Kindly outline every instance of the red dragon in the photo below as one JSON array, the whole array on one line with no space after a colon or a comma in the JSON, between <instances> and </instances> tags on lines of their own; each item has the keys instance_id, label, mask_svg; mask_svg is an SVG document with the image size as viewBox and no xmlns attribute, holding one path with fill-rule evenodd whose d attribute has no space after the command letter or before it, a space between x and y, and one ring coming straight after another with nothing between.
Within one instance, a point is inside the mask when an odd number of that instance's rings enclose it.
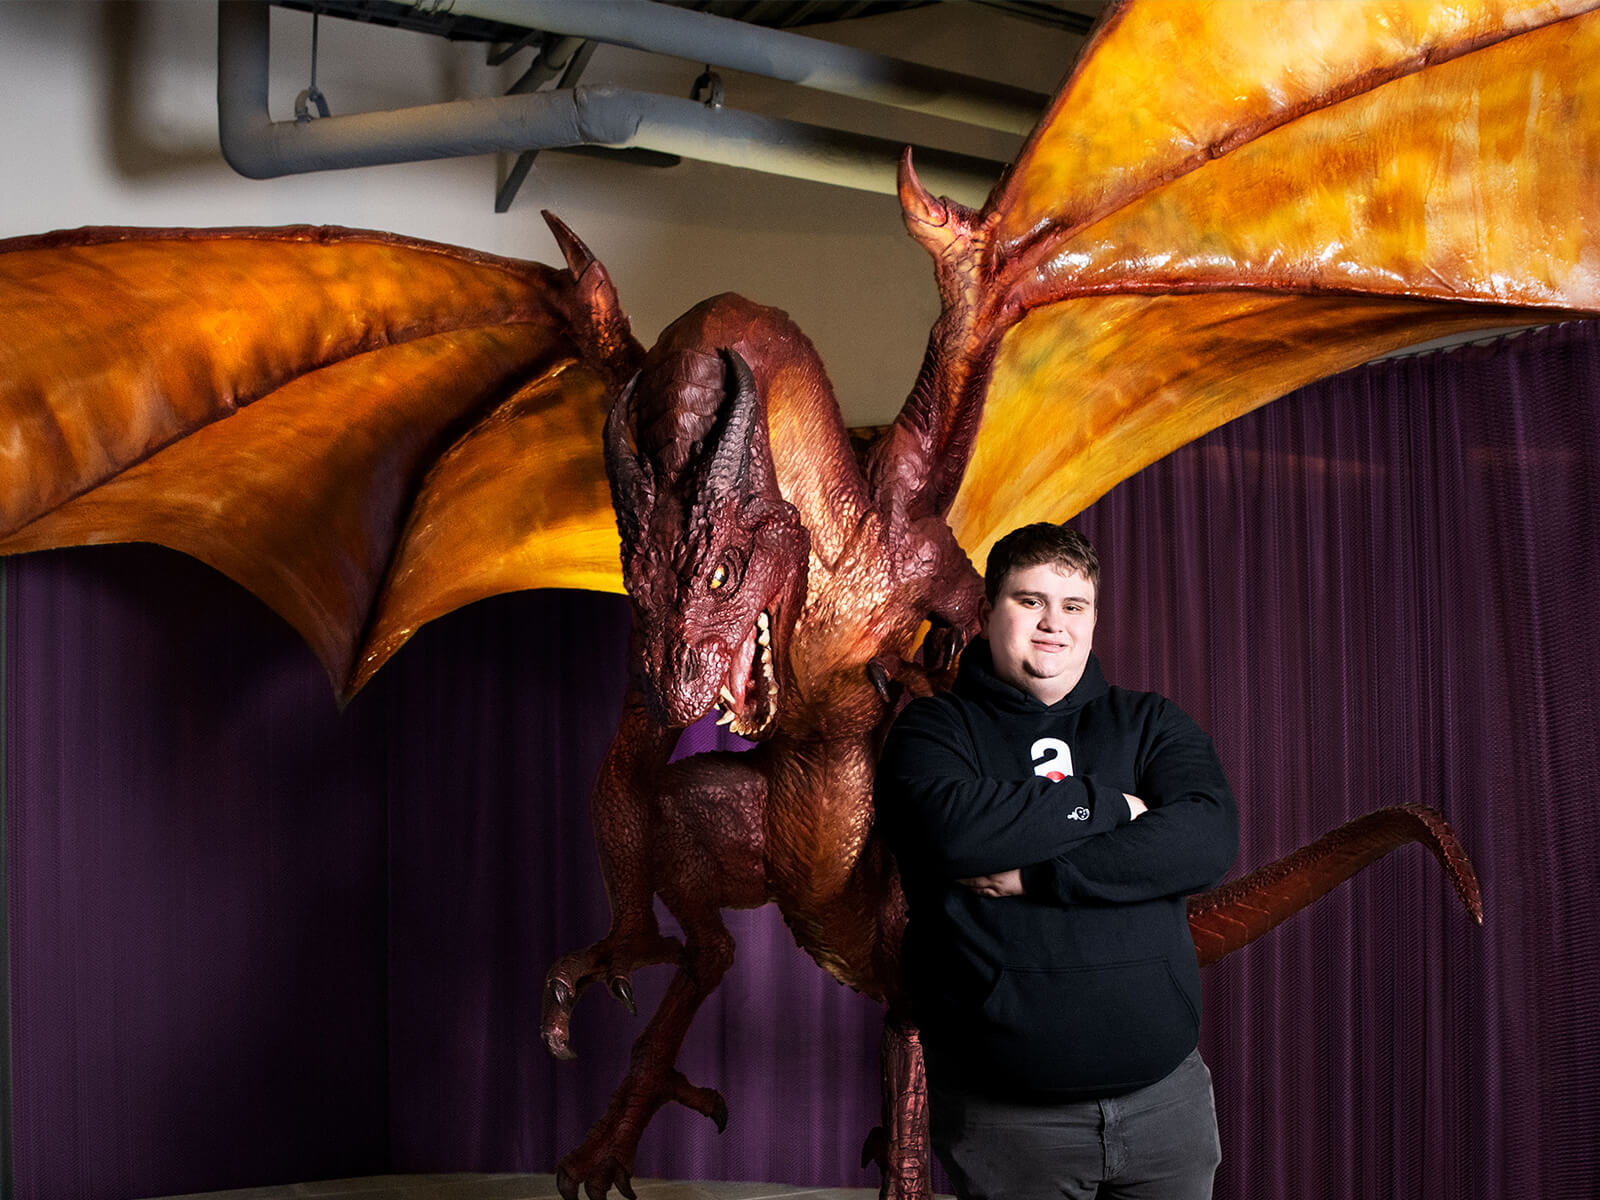
<instances>
[{"instance_id":1,"label":"red dragon","mask_svg":"<svg viewBox=\"0 0 1600 1200\"><path fill-rule=\"evenodd\" d=\"M634 1148L653 1112L672 1100L724 1122L725 1102L674 1067L684 1033L734 952L720 909L776 903L801 944L826 970L887 1005L885 1130L874 1142L888 1196L928 1194L918 1044L898 1015L899 896L890 863L873 836L869 778L895 695L934 686L972 632L980 587L970 562L1014 523L1065 518L1172 448L1299 385L1387 350L1451 332L1599 312L1600 24L1593 1L1224 6L1132 0L1109 11L1012 168L978 212L927 195L905 164L900 193L908 229L932 254L943 308L912 392L892 426L858 442L845 427L816 351L784 314L729 294L705 301L669 327L647 355L633 338L604 267L557 221L565 271L389 235L335 230L84 230L0 242L0 553L121 539L154 541L197 556L257 593L305 636L347 698L423 623L470 601L518 587L626 587L633 603L632 675L619 731L594 788L594 819L614 920L605 938L550 969L543 1032L551 1051L567 1055L571 1006L596 981L631 1006L633 969L670 962L675 974L608 1109L559 1169L563 1193L629 1194ZM1203 963L1246 943L1395 846L1419 840L1436 852L1477 917L1471 868L1438 814L1413 805L1375 813L1190 904ZM714 707L757 748L668 763L679 730ZM682 941L662 935L651 908L658 895L683 926Z\"/></svg>"}]
</instances>

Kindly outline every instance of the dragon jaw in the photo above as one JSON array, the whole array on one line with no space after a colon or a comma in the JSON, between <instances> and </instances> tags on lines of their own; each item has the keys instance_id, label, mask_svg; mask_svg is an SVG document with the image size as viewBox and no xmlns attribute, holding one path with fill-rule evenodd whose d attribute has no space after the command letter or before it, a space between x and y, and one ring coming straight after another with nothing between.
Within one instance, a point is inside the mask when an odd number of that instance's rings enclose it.
<instances>
[{"instance_id":1,"label":"dragon jaw","mask_svg":"<svg viewBox=\"0 0 1600 1200\"><path fill-rule=\"evenodd\" d=\"M777 714L778 683L773 666L771 618L767 610L761 609L756 624L739 648L719 693L719 726L733 726L732 731L745 737L760 737L771 725Z\"/></svg>"}]
</instances>

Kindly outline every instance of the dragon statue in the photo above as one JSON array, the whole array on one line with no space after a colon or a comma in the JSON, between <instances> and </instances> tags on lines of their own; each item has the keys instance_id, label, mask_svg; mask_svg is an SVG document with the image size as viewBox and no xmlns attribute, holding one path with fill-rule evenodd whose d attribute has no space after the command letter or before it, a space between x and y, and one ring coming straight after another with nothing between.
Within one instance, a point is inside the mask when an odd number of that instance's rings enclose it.
<instances>
[{"instance_id":1,"label":"dragon statue","mask_svg":"<svg viewBox=\"0 0 1600 1200\"><path fill-rule=\"evenodd\" d=\"M605 938L550 968L542 1025L548 1048L568 1056L572 1005L596 981L631 1007L633 970L666 962L675 973L607 1110L559 1169L563 1194L627 1194L638 1137L660 1105L674 1101L724 1123L725 1101L674 1067L684 1034L734 954L720 909L777 903L800 945L830 974L886 1004L884 1129L870 1141L891 1197L929 1194L916 1032L902 1020L896 957L903 912L891 863L873 835L869 779L897 695L934 688L974 631L981 588L971 563L1014 524L1067 517L1175 447L1298 386L1392 349L1446 334L1600 312L1600 17L1596 0L1206 4L1131 0L1109 9L1016 162L978 211L926 194L907 159L899 185L906 227L932 255L942 307L920 372L894 424L861 442L847 432L816 350L783 313L728 294L703 302L665 330L648 354L635 340L604 266L556 219L565 270L384 234L332 229L78 230L0 242L0 554L103 541L150 540L198 557L252 590L303 634L346 700L424 623L478 598L526 587L626 588L633 607L630 680L619 729L594 788L593 817L614 920ZM1482 917L1470 864L1439 814L1415 804L1372 813L1190 904L1202 963L1243 946L1394 847L1417 840L1437 854L1474 917ZM680 730L714 708L757 748L669 761ZM656 896L682 924L682 941L657 927Z\"/></svg>"}]
</instances>

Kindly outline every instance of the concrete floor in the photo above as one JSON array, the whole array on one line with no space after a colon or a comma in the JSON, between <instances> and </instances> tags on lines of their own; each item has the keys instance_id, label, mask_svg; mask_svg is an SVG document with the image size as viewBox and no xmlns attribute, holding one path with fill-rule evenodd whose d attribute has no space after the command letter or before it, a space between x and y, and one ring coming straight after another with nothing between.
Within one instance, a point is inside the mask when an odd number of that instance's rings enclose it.
<instances>
[{"instance_id":1,"label":"concrete floor","mask_svg":"<svg viewBox=\"0 0 1600 1200\"><path fill-rule=\"evenodd\" d=\"M394 1175L190 1194L163 1200L561 1200L552 1175L450 1174L442 1175ZM632 1181L639 1200L768 1200L772 1198L816 1200L876 1200L877 1189L816 1189L774 1184L714 1182L684 1182L638 1179Z\"/></svg>"}]
</instances>

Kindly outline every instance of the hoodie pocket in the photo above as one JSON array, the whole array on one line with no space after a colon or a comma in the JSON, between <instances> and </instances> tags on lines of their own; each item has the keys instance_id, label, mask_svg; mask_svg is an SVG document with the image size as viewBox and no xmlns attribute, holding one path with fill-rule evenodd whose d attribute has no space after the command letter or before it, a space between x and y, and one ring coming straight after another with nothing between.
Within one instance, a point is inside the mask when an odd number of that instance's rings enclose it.
<instances>
[{"instance_id":1,"label":"hoodie pocket","mask_svg":"<svg viewBox=\"0 0 1600 1200\"><path fill-rule=\"evenodd\" d=\"M1164 1077L1194 1048L1198 1037L1198 1012L1164 958L1063 969L1004 967L982 1008L972 1046L980 1053L974 1065L1016 1088L1043 1091L1090 1091L1108 1095L1142 1086Z\"/></svg>"}]
</instances>

